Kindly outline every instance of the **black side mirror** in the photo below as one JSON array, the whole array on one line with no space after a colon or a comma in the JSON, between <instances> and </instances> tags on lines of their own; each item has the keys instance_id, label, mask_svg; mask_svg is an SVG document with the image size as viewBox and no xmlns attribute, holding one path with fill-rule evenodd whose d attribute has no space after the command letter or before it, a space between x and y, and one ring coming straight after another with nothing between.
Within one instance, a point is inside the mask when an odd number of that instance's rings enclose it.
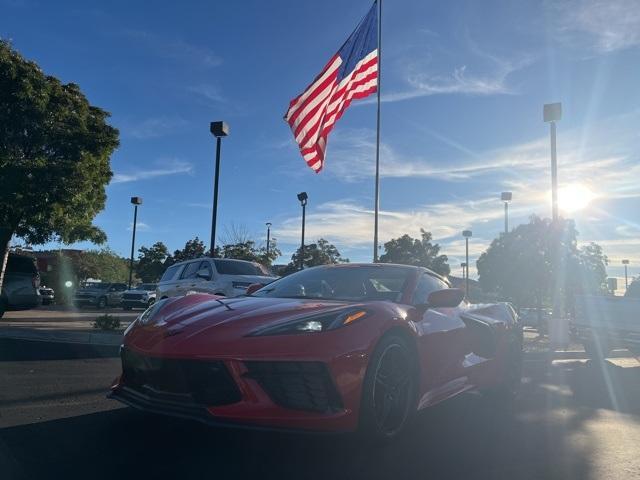
<instances>
[{"instance_id":1,"label":"black side mirror","mask_svg":"<svg viewBox=\"0 0 640 480\"><path fill-rule=\"evenodd\" d=\"M464 299L464 291L456 288L449 288L445 289L437 290L430 293L427 299L427 303L414 305L419 314L424 314L429 308L453 308L458 306Z\"/></svg>"},{"instance_id":2,"label":"black side mirror","mask_svg":"<svg viewBox=\"0 0 640 480\"><path fill-rule=\"evenodd\" d=\"M264 284L260 283L253 283L248 287L245 294L247 295L251 295L258 290L265 286Z\"/></svg>"}]
</instances>

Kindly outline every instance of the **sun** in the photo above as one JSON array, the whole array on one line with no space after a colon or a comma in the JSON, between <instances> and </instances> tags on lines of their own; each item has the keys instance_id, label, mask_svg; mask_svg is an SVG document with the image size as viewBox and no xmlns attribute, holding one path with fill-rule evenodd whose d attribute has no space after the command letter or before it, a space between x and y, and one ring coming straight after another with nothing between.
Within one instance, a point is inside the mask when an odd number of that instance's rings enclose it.
<instances>
[{"instance_id":1,"label":"sun","mask_svg":"<svg viewBox=\"0 0 640 480\"><path fill-rule=\"evenodd\" d=\"M568 213L575 212L586 208L597 196L593 191L583 184L569 184L559 189L558 194L558 203L560 209Z\"/></svg>"}]
</instances>

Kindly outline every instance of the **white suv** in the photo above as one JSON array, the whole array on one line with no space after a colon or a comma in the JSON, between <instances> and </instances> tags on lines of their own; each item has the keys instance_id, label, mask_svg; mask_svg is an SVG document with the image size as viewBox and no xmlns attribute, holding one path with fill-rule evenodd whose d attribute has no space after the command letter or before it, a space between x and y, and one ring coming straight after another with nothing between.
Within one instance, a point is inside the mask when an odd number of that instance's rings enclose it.
<instances>
[{"instance_id":1,"label":"white suv","mask_svg":"<svg viewBox=\"0 0 640 480\"><path fill-rule=\"evenodd\" d=\"M184 295L189 292L203 292L230 297L244 294L249 285L256 283L268 284L276 279L265 267L257 263L242 260L211 258L200 258L174 264L165 271L158 285L156 292L156 298L161 299L169 297Z\"/></svg>"}]
</instances>

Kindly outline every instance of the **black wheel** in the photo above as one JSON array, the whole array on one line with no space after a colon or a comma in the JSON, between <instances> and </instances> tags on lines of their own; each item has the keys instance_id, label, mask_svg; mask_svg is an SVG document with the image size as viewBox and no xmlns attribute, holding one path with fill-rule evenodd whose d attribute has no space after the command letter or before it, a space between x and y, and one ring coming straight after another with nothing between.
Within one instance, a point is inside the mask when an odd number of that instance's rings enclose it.
<instances>
[{"instance_id":1,"label":"black wheel","mask_svg":"<svg viewBox=\"0 0 640 480\"><path fill-rule=\"evenodd\" d=\"M401 435L416 410L416 363L411 349L404 338L394 335L390 335L383 338L375 349L368 366L364 381L361 407L360 430L364 437L378 441L386 441Z\"/></svg>"},{"instance_id":2,"label":"black wheel","mask_svg":"<svg viewBox=\"0 0 640 480\"><path fill-rule=\"evenodd\" d=\"M99 309L103 309L106 308L107 304L107 300L106 297L100 297L98 301L97 306Z\"/></svg>"}]
</instances>

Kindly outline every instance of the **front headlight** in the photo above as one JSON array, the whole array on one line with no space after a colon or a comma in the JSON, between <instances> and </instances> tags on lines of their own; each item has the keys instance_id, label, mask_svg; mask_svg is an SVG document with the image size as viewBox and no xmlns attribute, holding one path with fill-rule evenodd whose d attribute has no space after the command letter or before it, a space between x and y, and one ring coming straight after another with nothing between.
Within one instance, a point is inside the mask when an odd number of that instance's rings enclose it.
<instances>
[{"instance_id":1,"label":"front headlight","mask_svg":"<svg viewBox=\"0 0 640 480\"><path fill-rule=\"evenodd\" d=\"M352 308L348 309L313 315L306 317L280 325L263 328L253 332L248 336L258 336L281 335L307 333L317 333L335 329L349 324L366 317L368 313L365 309L359 308Z\"/></svg>"}]
</instances>

